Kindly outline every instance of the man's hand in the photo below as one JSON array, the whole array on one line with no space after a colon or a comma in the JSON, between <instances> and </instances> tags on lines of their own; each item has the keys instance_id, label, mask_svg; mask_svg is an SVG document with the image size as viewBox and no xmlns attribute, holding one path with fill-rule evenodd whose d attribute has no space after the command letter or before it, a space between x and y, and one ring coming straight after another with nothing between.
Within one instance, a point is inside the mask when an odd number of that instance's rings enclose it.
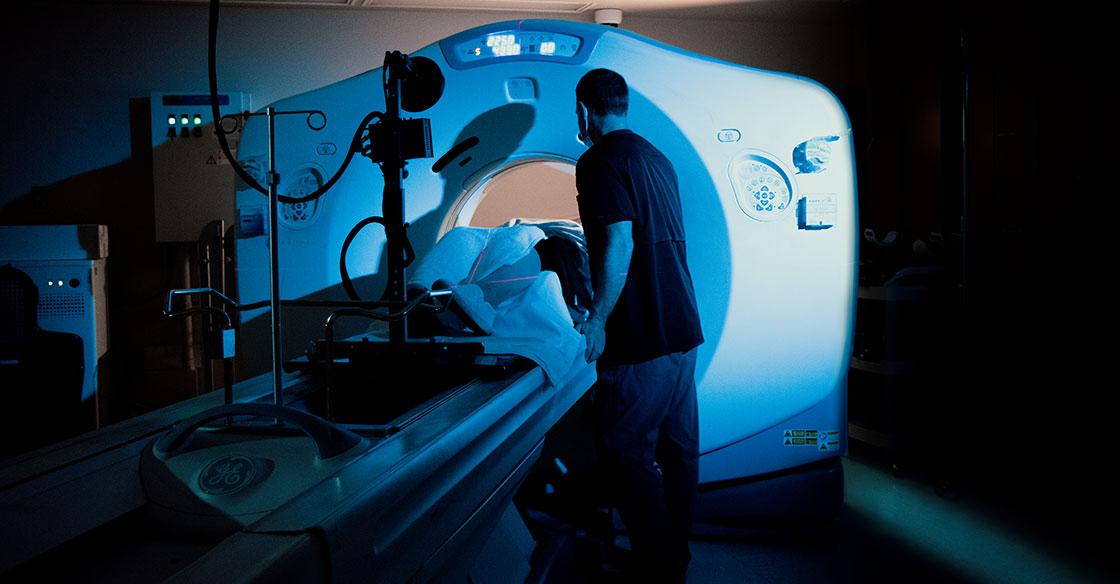
<instances>
[{"instance_id":1,"label":"man's hand","mask_svg":"<svg viewBox=\"0 0 1120 584\"><path fill-rule=\"evenodd\" d=\"M584 337L586 345L585 354L585 359L589 363L598 359L602 354L605 347L605 323L599 318L593 316L587 320L577 324L577 329Z\"/></svg>"},{"instance_id":2,"label":"man's hand","mask_svg":"<svg viewBox=\"0 0 1120 584\"><path fill-rule=\"evenodd\" d=\"M627 280L629 267L634 247L631 221L619 221L606 226L606 240L604 248L602 265L593 276L593 306L586 321L577 325L577 329L582 333L586 341L585 359L589 362L596 360L602 355L606 345L605 324L621 294Z\"/></svg>"}]
</instances>

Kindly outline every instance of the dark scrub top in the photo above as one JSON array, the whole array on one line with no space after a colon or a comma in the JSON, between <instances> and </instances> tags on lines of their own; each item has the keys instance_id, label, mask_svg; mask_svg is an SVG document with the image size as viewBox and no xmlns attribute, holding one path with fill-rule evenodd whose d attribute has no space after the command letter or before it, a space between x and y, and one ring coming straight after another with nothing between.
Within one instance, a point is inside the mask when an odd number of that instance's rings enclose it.
<instances>
[{"instance_id":1,"label":"dark scrub top","mask_svg":"<svg viewBox=\"0 0 1120 584\"><path fill-rule=\"evenodd\" d=\"M624 289L606 324L606 347L599 364L606 366L641 362L672 353L688 351L703 342L691 276L686 261L685 237L676 174L670 161L647 140L628 130L616 130L605 135L581 156L576 167L579 213L588 240L593 278L599 276L606 239L606 226L621 221L632 221L634 249Z\"/></svg>"}]
</instances>

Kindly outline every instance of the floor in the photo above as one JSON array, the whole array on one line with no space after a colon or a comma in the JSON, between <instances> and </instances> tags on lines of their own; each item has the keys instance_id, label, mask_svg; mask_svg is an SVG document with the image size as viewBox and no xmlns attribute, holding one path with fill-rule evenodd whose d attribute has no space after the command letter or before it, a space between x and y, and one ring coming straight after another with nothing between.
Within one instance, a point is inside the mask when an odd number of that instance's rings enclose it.
<instances>
[{"instance_id":1,"label":"floor","mask_svg":"<svg viewBox=\"0 0 1120 584\"><path fill-rule=\"evenodd\" d=\"M746 533L696 536L691 546L693 558L688 575L691 584L742 582L746 583L919 582L1033 583L1120 582L1115 572L1106 577L1101 558L1051 536L1040 526L1026 524L980 503L980 498L961 495L939 498L932 485L915 478L895 477L886 464L850 457L844 458L845 504L838 518L832 522L779 534Z\"/></svg>"}]
</instances>

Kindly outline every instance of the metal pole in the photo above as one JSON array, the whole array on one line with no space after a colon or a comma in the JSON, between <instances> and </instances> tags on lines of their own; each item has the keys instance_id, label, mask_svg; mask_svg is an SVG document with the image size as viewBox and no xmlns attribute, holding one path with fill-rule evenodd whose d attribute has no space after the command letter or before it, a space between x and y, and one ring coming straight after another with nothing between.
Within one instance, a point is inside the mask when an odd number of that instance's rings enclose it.
<instances>
[{"instance_id":1,"label":"metal pole","mask_svg":"<svg viewBox=\"0 0 1120 584\"><path fill-rule=\"evenodd\" d=\"M969 39L966 31L962 29L960 33L961 85L960 133L961 137L960 147L961 197L961 230L962 234L961 251L961 330L969 357L972 353L971 336L971 287L972 283L971 272L972 267L970 254L973 241L973 229L970 204L970 71Z\"/></svg>"},{"instance_id":2,"label":"metal pole","mask_svg":"<svg viewBox=\"0 0 1120 584\"><path fill-rule=\"evenodd\" d=\"M207 314L205 318L207 335L203 344L204 392L209 393L214 387L214 372L212 362L214 358L213 348L214 336L217 330L215 321L212 314ZM201 274L203 287L212 288L212 277L210 272L212 262L210 241L202 244ZM213 300L209 296L204 300L206 308L214 308Z\"/></svg>"},{"instance_id":3,"label":"metal pole","mask_svg":"<svg viewBox=\"0 0 1120 584\"><path fill-rule=\"evenodd\" d=\"M219 283L218 290L223 294L227 294L226 287L226 270L228 259L226 248L227 243L225 235L226 231L226 224L223 218L219 222L219 235L218 239L219 261L218 260L219 268Z\"/></svg>"},{"instance_id":4,"label":"metal pole","mask_svg":"<svg viewBox=\"0 0 1120 584\"><path fill-rule=\"evenodd\" d=\"M228 258L226 250L227 241L225 236L226 230L226 223L223 219L219 219L218 247L218 280L219 278L218 291L223 295L227 294L226 269ZM223 371L225 390L225 403L228 405L232 403L232 386L234 382L234 365L232 359L225 359L223 354Z\"/></svg>"},{"instance_id":5,"label":"metal pole","mask_svg":"<svg viewBox=\"0 0 1120 584\"><path fill-rule=\"evenodd\" d=\"M279 279L278 220L278 191L279 175L276 171L275 148L275 110L270 105L266 110L268 121L269 144L268 149L269 164L268 177L269 199L269 244L270 266L270 298L272 337L272 367L274 390L274 403L278 406L283 406L282 389L282 360L281 313Z\"/></svg>"},{"instance_id":6,"label":"metal pole","mask_svg":"<svg viewBox=\"0 0 1120 584\"><path fill-rule=\"evenodd\" d=\"M388 236L388 275L384 300L403 302L405 298L405 281L404 250L399 238L403 236L404 217L403 184L404 162L401 155L400 124L400 115L401 109L400 96L401 84L399 70L402 55L398 53L389 53L384 66L388 68L387 114L385 122L388 126L391 142L389 150L390 154L384 165L383 215ZM390 322L390 342L403 343L407 338L407 319L403 318L397 321Z\"/></svg>"}]
</instances>

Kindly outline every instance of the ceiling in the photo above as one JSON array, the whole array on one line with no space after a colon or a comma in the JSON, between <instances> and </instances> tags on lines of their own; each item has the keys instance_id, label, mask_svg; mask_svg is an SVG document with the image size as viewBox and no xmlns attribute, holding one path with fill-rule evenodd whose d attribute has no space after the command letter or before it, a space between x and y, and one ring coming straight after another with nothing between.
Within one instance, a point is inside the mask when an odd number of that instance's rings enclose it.
<instances>
[{"instance_id":1,"label":"ceiling","mask_svg":"<svg viewBox=\"0 0 1120 584\"><path fill-rule=\"evenodd\" d=\"M595 10L605 8L621 9L625 15L682 18L713 18L743 20L787 20L791 21L812 20L830 17L850 0L224 0L222 6L282 8L305 8L309 7L365 10L390 9L448 10L538 13L542 15L585 15L589 21ZM168 4L206 4L208 0L143 0L147 3Z\"/></svg>"}]
</instances>

